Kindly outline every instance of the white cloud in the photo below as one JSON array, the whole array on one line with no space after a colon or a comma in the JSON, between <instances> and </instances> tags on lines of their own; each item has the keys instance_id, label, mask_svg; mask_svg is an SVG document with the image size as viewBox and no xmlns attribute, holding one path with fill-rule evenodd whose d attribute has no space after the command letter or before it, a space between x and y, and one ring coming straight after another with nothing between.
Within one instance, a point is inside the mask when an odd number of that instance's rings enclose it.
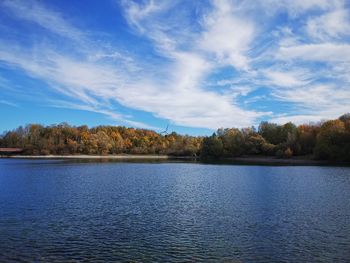
<instances>
[{"instance_id":1,"label":"white cloud","mask_svg":"<svg viewBox=\"0 0 350 263\"><path fill-rule=\"evenodd\" d=\"M276 13L287 12L290 17L295 18L309 11L324 11L331 10L335 8L338 8L344 5L345 1L341 0L292 0L294 1L288 0L263 0L259 1L251 0L252 1L247 1L247 5L252 6L260 11L260 13L263 12L266 14L271 15Z\"/></svg>"},{"instance_id":2,"label":"white cloud","mask_svg":"<svg viewBox=\"0 0 350 263\"><path fill-rule=\"evenodd\" d=\"M323 43L321 44L307 44L291 46L284 47L284 46L281 47L276 55L276 59L286 60L297 59L307 61L332 62L346 62L350 61L350 44Z\"/></svg>"},{"instance_id":3,"label":"white cloud","mask_svg":"<svg viewBox=\"0 0 350 263\"><path fill-rule=\"evenodd\" d=\"M284 124L290 122L291 122L297 125L313 123L317 123L326 118L325 117L325 116L315 115L309 114L311 115L303 115L299 114L301 115L294 115L278 116L274 118L271 119L270 122L280 124Z\"/></svg>"},{"instance_id":4,"label":"white cloud","mask_svg":"<svg viewBox=\"0 0 350 263\"><path fill-rule=\"evenodd\" d=\"M334 117L349 107L349 82L350 44L342 37L348 33L347 16L343 1L322 0L244 1L216 0L198 15L198 23L194 23L184 1L122 1L121 5L127 21L138 37L149 41L159 60L154 65L152 60L135 57L120 48L112 41L108 43L96 40L92 34L74 26L70 20L59 12L50 10L37 1L3 1L0 6L11 11L12 18L32 23L56 36L52 39L45 35L45 43L39 35L34 47L26 46L6 40L0 41L0 60L9 66L22 70L32 77L46 81L50 87L67 98L66 103L55 103L55 107L67 107L101 113L113 119L141 127L151 127L136 121L132 116L121 114L111 106L117 104L130 108L149 112L157 117L169 120L175 124L191 127L204 127L212 129L233 126L250 126L261 116L270 116L271 112L262 112L247 109L261 100L282 101L298 107L298 112L287 115L275 115L278 121L296 118L314 120L321 117ZM299 21L307 21L308 36L299 35L301 31L288 25L272 29L277 34L270 34L272 17L277 13L287 12L293 21L301 17ZM214 80L209 79L224 68L234 72L233 76L217 75ZM334 84L322 84L320 80L325 77L334 80ZM263 87L269 92L251 94ZM309 63L317 62L319 68L313 68ZM238 103L239 97L246 101L243 106ZM313 11L311 19L305 12ZM56 43L57 36L61 38L60 44Z\"/></svg>"},{"instance_id":5,"label":"white cloud","mask_svg":"<svg viewBox=\"0 0 350 263\"><path fill-rule=\"evenodd\" d=\"M349 88L339 87L338 88L331 85L314 85L316 86L305 87L294 89L283 90L275 91L274 96L283 101L295 103L297 106L295 111L291 113L276 117L271 119L271 121L279 123L285 123L291 121L297 124L301 124L311 122L316 122L325 119L330 119L338 117L344 113L349 112L350 90Z\"/></svg>"},{"instance_id":6,"label":"white cloud","mask_svg":"<svg viewBox=\"0 0 350 263\"><path fill-rule=\"evenodd\" d=\"M62 16L60 13L48 9L36 2L29 1L11 0L4 0L1 4L2 7L11 12L17 17L26 20L30 22L35 23L48 30L63 37L68 38L81 42L85 38L85 34L81 31L73 27L67 22L67 18Z\"/></svg>"},{"instance_id":7,"label":"white cloud","mask_svg":"<svg viewBox=\"0 0 350 263\"><path fill-rule=\"evenodd\" d=\"M13 107L19 107L18 104L15 103L7 100L4 100L0 99L0 104L2 104Z\"/></svg>"},{"instance_id":8,"label":"white cloud","mask_svg":"<svg viewBox=\"0 0 350 263\"><path fill-rule=\"evenodd\" d=\"M294 0L292 1L286 0L282 1L281 0L281 4L285 6L290 13L290 14L295 15L311 10L328 10L337 7L343 3L343 1L341 0Z\"/></svg>"},{"instance_id":9,"label":"white cloud","mask_svg":"<svg viewBox=\"0 0 350 263\"><path fill-rule=\"evenodd\" d=\"M198 41L199 43L199 47L205 51L215 54L217 60L221 63L231 65L238 69L249 70L249 59L246 54L249 51L250 45L254 37L255 31L253 22L243 17L239 17L236 10L235 11L234 6L230 1L223 0L214 2L214 10L209 15L205 17L203 23L204 31Z\"/></svg>"},{"instance_id":10,"label":"white cloud","mask_svg":"<svg viewBox=\"0 0 350 263\"><path fill-rule=\"evenodd\" d=\"M278 97L280 99L287 101L301 104L315 110L329 106L337 106L338 102L340 104L350 101L350 90L346 88L342 88L340 87L336 88L331 85L327 85L313 85L305 87L296 88L285 90L278 90L274 92L274 96Z\"/></svg>"},{"instance_id":11,"label":"white cloud","mask_svg":"<svg viewBox=\"0 0 350 263\"><path fill-rule=\"evenodd\" d=\"M341 37L345 35L350 35L350 29L349 10L345 9L339 9L329 12L328 12L323 15L316 17L314 17L308 20L306 25L306 29L309 35L314 39L326 41L333 38L339 39Z\"/></svg>"},{"instance_id":12,"label":"white cloud","mask_svg":"<svg viewBox=\"0 0 350 263\"><path fill-rule=\"evenodd\" d=\"M52 107L63 108L79 110L87 111L102 114L107 116L111 119L115 121L118 121L123 120L123 122L132 126L146 129L159 130L160 130L160 128L155 126L149 125L142 122L141 122L125 119L126 116L119 114L114 111L106 109L102 109L98 107L94 107L94 105L80 104L67 102L67 101L54 100L50 100L50 106Z\"/></svg>"},{"instance_id":13,"label":"white cloud","mask_svg":"<svg viewBox=\"0 0 350 263\"><path fill-rule=\"evenodd\" d=\"M246 69L249 65L243 54L248 48L248 43L252 38L252 26L236 18L228 6L229 1L217 1L213 10L203 20L203 33L188 32L189 36L198 36L199 40L192 45L189 52L181 50L181 44L193 38L186 35L182 38L182 34L173 33L171 28L164 26L162 12L167 12L169 5L164 5L160 8L155 9L153 3L149 2L152 8L158 15L152 17L150 13L137 15L134 10L140 10L136 3L131 4L126 7L127 20L135 24L137 20L143 26L137 26L138 30L153 40L160 49L161 54L170 59L169 70L165 79L165 87L159 87L158 80L148 79L142 81L143 87L143 94L135 99L139 86L127 87L133 96L121 100L133 107L153 112L159 117L169 119L177 124L195 127L205 127L213 129L222 126L240 126L251 125L256 117L262 114L257 112L244 110L235 105L231 94L220 94L205 90L204 79L209 72L223 63ZM215 60L210 59L210 53L216 54ZM188 29L184 29L186 33Z\"/></svg>"},{"instance_id":14,"label":"white cloud","mask_svg":"<svg viewBox=\"0 0 350 263\"><path fill-rule=\"evenodd\" d=\"M154 24L156 30L150 34L151 38L161 49L162 54L168 58L169 62L163 76L148 74L146 69L141 73L134 74L122 67L104 60L107 56L90 46L88 52L76 58L70 54L54 51L55 46L43 45L34 49L14 46L8 43L0 43L0 60L1 60L23 70L33 77L40 78L50 84L52 88L73 100L77 100L81 102L76 104L76 108L99 112L127 123L137 124L137 122L124 115L113 113L111 109L106 108L110 102L114 101L131 108L150 112L157 116L171 121L176 124L192 127L204 127L212 129L222 126L244 126L251 125L256 117L262 114L257 112L244 110L235 105L232 96L208 91L202 88L206 74L213 64L198 52L194 51L188 52L183 51L175 46L168 48L165 44L168 40L172 41L173 36L163 32L161 28ZM43 17L36 17L32 14L26 16L26 19L41 23L48 15L55 16L48 21L61 21L61 17L56 13L49 12ZM79 29L65 23L65 30L59 30L59 34L67 34L70 38L70 32L74 32ZM153 11L154 7L149 7L149 11L141 14L139 19L146 19ZM145 21L145 30L153 30L152 23ZM46 29L58 32L53 24L48 24ZM119 57L119 53L111 53L113 58ZM15 13L22 18L24 10L20 9L21 13ZM136 20L136 11L134 11L132 21ZM137 10L136 4L132 4L133 10ZM40 6L35 9L44 10L44 7ZM34 12L40 16L43 12Z\"/></svg>"},{"instance_id":15,"label":"white cloud","mask_svg":"<svg viewBox=\"0 0 350 263\"><path fill-rule=\"evenodd\" d=\"M313 123L317 123L326 120L337 118L345 113L349 112L349 108L348 105L340 105L340 106L332 108L328 108L324 110L316 111L310 111L303 114L288 114L278 115L275 117L270 119L270 122L278 123L279 124L283 124L288 122L292 122L297 125L304 124Z\"/></svg>"},{"instance_id":16,"label":"white cloud","mask_svg":"<svg viewBox=\"0 0 350 263\"><path fill-rule=\"evenodd\" d=\"M262 70L262 74L268 79L268 84L271 84L275 86L286 87L303 86L308 84L310 80L307 72L297 71L276 71L269 69L267 70Z\"/></svg>"},{"instance_id":17,"label":"white cloud","mask_svg":"<svg viewBox=\"0 0 350 263\"><path fill-rule=\"evenodd\" d=\"M139 4L133 1L128 1L124 0L122 2L127 14L126 17L129 23L130 24L134 26L140 31L143 33L145 30L144 25L142 25L142 21L152 15L169 8L169 1L162 1L162 2L151 0L143 4Z\"/></svg>"}]
</instances>

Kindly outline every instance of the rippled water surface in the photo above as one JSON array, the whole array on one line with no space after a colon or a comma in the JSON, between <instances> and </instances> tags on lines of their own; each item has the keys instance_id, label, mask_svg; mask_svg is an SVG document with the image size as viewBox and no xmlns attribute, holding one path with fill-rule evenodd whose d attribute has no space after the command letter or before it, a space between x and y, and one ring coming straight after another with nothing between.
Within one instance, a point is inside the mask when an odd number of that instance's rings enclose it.
<instances>
[{"instance_id":1,"label":"rippled water surface","mask_svg":"<svg viewBox=\"0 0 350 263\"><path fill-rule=\"evenodd\" d=\"M209 165L190 163L154 163L84 162L44 160L20 160L0 159L0 262L14 261L55 262L105 261L138 262L344 262L350 262L350 168L332 167L288 167Z\"/></svg>"}]
</instances>

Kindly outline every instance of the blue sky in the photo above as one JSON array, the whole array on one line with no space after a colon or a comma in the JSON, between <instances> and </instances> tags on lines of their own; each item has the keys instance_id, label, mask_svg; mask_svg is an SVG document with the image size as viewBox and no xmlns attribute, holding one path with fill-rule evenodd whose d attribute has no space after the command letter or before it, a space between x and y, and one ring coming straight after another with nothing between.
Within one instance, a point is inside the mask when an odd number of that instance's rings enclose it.
<instances>
[{"instance_id":1,"label":"blue sky","mask_svg":"<svg viewBox=\"0 0 350 263\"><path fill-rule=\"evenodd\" d=\"M75 125L85 124L92 126L101 124L130 126L153 129L160 131L168 125L171 131L190 134L208 134L220 127L244 127L258 124L262 120L283 123L290 121L301 123L316 122L324 119L335 118L350 111L350 3L345 0L234 0L192 1L164 0L128 1L106 0L102 1L54 0L47 1L17 0L1 0L0 8L0 132L28 123L51 124L65 122Z\"/></svg>"}]
</instances>

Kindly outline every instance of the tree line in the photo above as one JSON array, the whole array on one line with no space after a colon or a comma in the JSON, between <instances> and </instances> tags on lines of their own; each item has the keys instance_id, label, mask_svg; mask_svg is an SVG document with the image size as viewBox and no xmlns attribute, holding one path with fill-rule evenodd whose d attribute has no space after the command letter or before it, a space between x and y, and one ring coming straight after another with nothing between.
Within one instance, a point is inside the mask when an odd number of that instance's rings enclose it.
<instances>
[{"instance_id":1,"label":"tree line","mask_svg":"<svg viewBox=\"0 0 350 263\"><path fill-rule=\"evenodd\" d=\"M280 158L290 158L293 156L309 156L321 160L344 161L350 161L350 114L344 114L338 119L326 121L315 124L305 124L297 126L290 122L283 125L278 125L274 123L265 122L261 122L257 130L254 127L242 129L231 128L227 129L220 129L211 136L203 139L201 150L201 157L208 158L236 157L244 155L255 155L276 156Z\"/></svg>"},{"instance_id":2,"label":"tree line","mask_svg":"<svg viewBox=\"0 0 350 263\"><path fill-rule=\"evenodd\" d=\"M71 154L98 154L102 155L113 154L162 154L178 156L199 156L203 158L226 158L251 155L276 156L280 158L289 158L293 156L309 156L316 159L344 161L350 161L350 114L345 114L337 119L322 122L315 124L305 124L297 126L290 122L283 125L266 122L261 122L257 129L253 127L240 129L234 128L219 129L210 136L205 137L197 136L180 135L174 132L167 135L163 135L151 130L112 126L100 126L92 128L85 126L71 126L65 123L57 125L46 126L32 124L4 133L0 138L0 147L14 147L23 148L25 154L41 155L56 154L66 155Z\"/></svg>"},{"instance_id":3,"label":"tree line","mask_svg":"<svg viewBox=\"0 0 350 263\"><path fill-rule=\"evenodd\" d=\"M202 141L201 137L185 136L174 133L164 136L153 131L144 129L139 129L115 126L100 126L89 129L86 125L76 127L63 123L58 125L44 126L37 124L30 124L5 133L0 139L0 147L16 147L24 149L24 154L35 155L46 155L53 154L61 155L78 154L97 155L120 154L161 154L179 156L198 156Z\"/></svg>"}]
</instances>

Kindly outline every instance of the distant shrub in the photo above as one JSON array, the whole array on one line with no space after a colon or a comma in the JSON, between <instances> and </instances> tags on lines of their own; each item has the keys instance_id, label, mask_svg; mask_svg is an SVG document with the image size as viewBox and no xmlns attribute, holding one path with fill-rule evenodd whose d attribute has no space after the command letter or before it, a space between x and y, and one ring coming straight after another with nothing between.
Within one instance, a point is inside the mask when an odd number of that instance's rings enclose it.
<instances>
[{"instance_id":1,"label":"distant shrub","mask_svg":"<svg viewBox=\"0 0 350 263\"><path fill-rule=\"evenodd\" d=\"M276 157L279 158L291 158L293 156L293 152L289 147L286 149L280 148L276 153Z\"/></svg>"},{"instance_id":2,"label":"distant shrub","mask_svg":"<svg viewBox=\"0 0 350 263\"><path fill-rule=\"evenodd\" d=\"M282 149L278 149L280 150L277 150L276 154L275 154L277 158L283 158L284 152Z\"/></svg>"},{"instance_id":3,"label":"distant shrub","mask_svg":"<svg viewBox=\"0 0 350 263\"><path fill-rule=\"evenodd\" d=\"M285 158L291 158L293 156L293 152L289 147L284 151L283 156Z\"/></svg>"},{"instance_id":4,"label":"distant shrub","mask_svg":"<svg viewBox=\"0 0 350 263\"><path fill-rule=\"evenodd\" d=\"M269 143L266 143L262 144L262 153L268 155L272 155L272 156L276 154L276 146L273 144Z\"/></svg>"},{"instance_id":5,"label":"distant shrub","mask_svg":"<svg viewBox=\"0 0 350 263\"><path fill-rule=\"evenodd\" d=\"M41 151L40 149L40 154L43 155L49 155L50 153L50 151L46 149L42 149Z\"/></svg>"}]
</instances>

